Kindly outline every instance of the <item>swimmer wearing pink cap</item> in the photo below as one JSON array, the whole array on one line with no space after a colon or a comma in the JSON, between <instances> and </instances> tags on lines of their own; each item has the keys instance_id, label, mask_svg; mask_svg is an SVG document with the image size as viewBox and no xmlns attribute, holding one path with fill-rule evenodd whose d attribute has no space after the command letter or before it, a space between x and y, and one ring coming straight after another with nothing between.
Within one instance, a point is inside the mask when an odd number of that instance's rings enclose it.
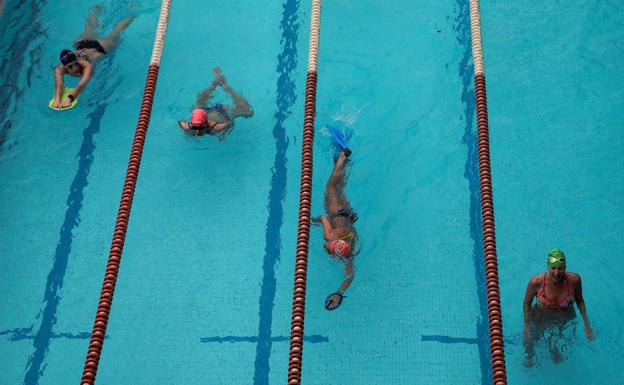
<instances>
[{"instance_id":1,"label":"swimmer wearing pink cap","mask_svg":"<svg viewBox=\"0 0 624 385\"><path fill-rule=\"evenodd\" d=\"M233 126L232 123L229 119L221 123L208 118L208 112L202 108L195 108L192 112L190 121L180 120L178 123L181 128L191 134L200 136L205 134L214 135L219 133Z\"/></svg>"},{"instance_id":2,"label":"swimmer wearing pink cap","mask_svg":"<svg viewBox=\"0 0 624 385\"><path fill-rule=\"evenodd\" d=\"M357 219L357 215L350 205L343 191L346 182L345 175L345 167L349 151L342 150L336 160L332 174L327 183L325 194L325 205L327 214L313 219L311 221L322 224L325 242L323 246L332 259L337 259L344 263L345 278L338 290L327 297L325 303L325 309L334 310L340 306L344 297L344 293L351 284L355 275L354 258L357 253L353 250L358 237L354 225Z\"/></svg>"},{"instance_id":3,"label":"swimmer wearing pink cap","mask_svg":"<svg viewBox=\"0 0 624 385\"><path fill-rule=\"evenodd\" d=\"M193 110L189 121L182 120L178 121L179 126L189 134L201 136L205 134L214 135L227 133L234 125L234 119L241 117L249 118L253 116L253 112L248 102L227 85L227 80L218 67L213 70L215 78L208 88L198 94L194 109ZM208 105L208 101L212 99L214 91L220 86L226 94L230 95L234 103L234 107L230 107L224 104L218 104Z\"/></svg>"}]
</instances>

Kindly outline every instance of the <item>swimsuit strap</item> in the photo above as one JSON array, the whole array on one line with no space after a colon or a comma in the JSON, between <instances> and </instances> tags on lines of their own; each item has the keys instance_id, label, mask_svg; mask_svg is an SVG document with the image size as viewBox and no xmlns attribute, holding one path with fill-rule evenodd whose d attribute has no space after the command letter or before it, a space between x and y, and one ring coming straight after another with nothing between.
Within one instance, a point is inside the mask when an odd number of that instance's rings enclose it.
<instances>
[{"instance_id":1,"label":"swimsuit strap","mask_svg":"<svg viewBox=\"0 0 624 385\"><path fill-rule=\"evenodd\" d=\"M558 305L561 307L567 307L573 303L574 299L574 293L570 283L568 279L567 280L567 275L564 275L564 280L566 280L566 284L568 289L566 295L565 299L560 301L556 301L548 297L546 293L546 285L547 273L544 273L542 286L541 291L537 294L538 301L543 305L549 306L550 305ZM541 302L539 299L540 295L543 299ZM561 306L561 305L565 303L565 305Z\"/></svg>"},{"instance_id":2,"label":"swimsuit strap","mask_svg":"<svg viewBox=\"0 0 624 385\"><path fill-rule=\"evenodd\" d=\"M544 273L543 278L542 286L541 291L542 294L547 298L548 298L545 293L546 285L547 273Z\"/></svg>"},{"instance_id":3,"label":"swimsuit strap","mask_svg":"<svg viewBox=\"0 0 624 385\"><path fill-rule=\"evenodd\" d=\"M538 293L537 298L538 296L538 301L540 302L544 305L553 305L555 302L550 299L546 293L546 287L547 273L544 273L543 277L541 290ZM541 301L539 299L539 297L543 297Z\"/></svg>"}]
</instances>

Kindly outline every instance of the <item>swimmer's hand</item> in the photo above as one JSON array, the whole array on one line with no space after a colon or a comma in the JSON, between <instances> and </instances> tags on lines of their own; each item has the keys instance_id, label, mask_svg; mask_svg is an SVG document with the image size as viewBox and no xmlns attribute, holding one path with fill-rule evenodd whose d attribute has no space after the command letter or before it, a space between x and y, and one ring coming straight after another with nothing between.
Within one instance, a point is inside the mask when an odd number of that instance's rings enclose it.
<instances>
[{"instance_id":1,"label":"swimmer's hand","mask_svg":"<svg viewBox=\"0 0 624 385\"><path fill-rule=\"evenodd\" d=\"M57 99L56 98L52 104L52 107L57 108L62 108L62 104L60 100Z\"/></svg>"},{"instance_id":2,"label":"swimmer's hand","mask_svg":"<svg viewBox=\"0 0 624 385\"><path fill-rule=\"evenodd\" d=\"M524 334L525 341L528 341L533 339L532 333L530 327L525 327Z\"/></svg>"},{"instance_id":3,"label":"swimmer's hand","mask_svg":"<svg viewBox=\"0 0 624 385\"><path fill-rule=\"evenodd\" d=\"M312 225L316 225L317 226L322 224L322 220L325 215L321 215L319 216L311 217L311 221Z\"/></svg>"},{"instance_id":4,"label":"swimmer's hand","mask_svg":"<svg viewBox=\"0 0 624 385\"><path fill-rule=\"evenodd\" d=\"M57 108L65 108L69 107L72 103L74 98L73 95L69 94Z\"/></svg>"},{"instance_id":5,"label":"swimmer's hand","mask_svg":"<svg viewBox=\"0 0 624 385\"><path fill-rule=\"evenodd\" d=\"M585 332L586 336L589 341L593 341L595 338L595 336L591 327L589 324L585 324L584 327Z\"/></svg>"},{"instance_id":6,"label":"swimmer's hand","mask_svg":"<svg viewBox=\"0 0 624 385\"><path fill-rule=\"evenodd\" d=\"M178 124L183 130L188 131L189 129L189 127L188 122L187 122L184 120L180 120L179 119Z\"/></svg>"},{"instance_id":7,"label":"swimmer's hand","mask_svg":"<svg viewBox=\"0 0 624 385\"><path fill-rule=\"evenodd\" d=\"M338 291L331 294L326 298L325 303L325 308L328 310L334 310L338 308L346 296L344 296L344 291L340 290L338 290Z\"/></svg>"}]
</instances>

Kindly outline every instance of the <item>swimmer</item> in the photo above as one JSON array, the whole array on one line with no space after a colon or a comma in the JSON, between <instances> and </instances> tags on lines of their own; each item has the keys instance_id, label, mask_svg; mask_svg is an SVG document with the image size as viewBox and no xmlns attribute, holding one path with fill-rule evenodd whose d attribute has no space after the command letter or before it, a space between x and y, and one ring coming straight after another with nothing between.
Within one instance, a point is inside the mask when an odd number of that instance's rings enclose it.
<instances>
[{"instance_id":1,"label":"swimmer","mask_svg":"<svg viewBox=\"0 0 624 385\"><path fill-rule=\"evenodd\" d=\"M66 49L62 50L60 54L60 59L61 63L54 69L55 81L55 94L52 107L61 109L69 107L72 103L82 92L90 80L93 74L93 67L95 62L111 51L118 45L121 32L127 28L135 17L128 17L118 22L108 36L99 39L96 29L99 27L98 16L104 7L96 6L85 21L85 31L73 42L74 51ZM78 84L73 91L62 100L64 88L64 75L68 75L81 78Z\"/></svg>"},{"instance_id":2,"label":"swimmer","mask_svg":"<svg viewBox=\"0 0 624 385\"><path fill-rule=\"evenodd\" d=\"M252 117L254 113L249 103L243 97L238 94L227 84L227 80L218 67L213 70L215 78L208 88L198 94L196 102L189 121L182 120L178 121L179 126L186 132L192 135L200 136L206 134L210 135L223 134L227 133L234 125L234 119L241 117L248 118ZM213 96L214 92L219 85L230 97L235 105L232 107L221 103L209 105L208 102Z\"/></svg>"},{"instance_id":3,"label":"swimmer","mask_svg":"<svg viewBox=\"0 0 624 385\"><path fill-rule=\"evenodd\" d=\"M340 306L345 292L351 284L355 276L354 259L356 253L354 249L357 238L357 233L353 225L357 219L357 215L350 205L343 191L346 183L345 170L347 159L351 152L349 149L342 149L335 163L333 171L326 185L325 198L325 207L327 214L311 220L322 225L325 241L324 248L331 257L341 261L344 265L345 278L337 291L326 297L325 306L326 310L334 310Z\"/></svg>"},{"instance_id":4,"label":"swimmer","mask_svg":"<svg viewBox=\"0 0 624 385\"><path fill-rule=\"evenodd\" d=\"M547 263L548 271L534 276L530 279L526 291L523 306L524 310L525 344L526 359L525 366L529 367L533 365L535 342L542 337L547 337L549 348L553 362L559 363L563 361L563 357L557 343L564 338L563 332L572 322L576 316L573 303L576 303L583 319L586 337L590 341L594 339L594 334L588 319L582 292L581 277L576 273L566 271L566 259L564 253L559 249L552 249L547 256ZM536 304L532 306L533 298L536 298Z\"/></svg>"}]
</instances>

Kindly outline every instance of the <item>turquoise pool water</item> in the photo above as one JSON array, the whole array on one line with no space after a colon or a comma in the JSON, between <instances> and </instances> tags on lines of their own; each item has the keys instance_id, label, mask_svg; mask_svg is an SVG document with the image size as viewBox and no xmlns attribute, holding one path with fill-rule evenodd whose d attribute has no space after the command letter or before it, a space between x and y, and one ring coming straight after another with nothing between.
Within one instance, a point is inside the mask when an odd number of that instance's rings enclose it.
<instances>
[{"instance_id":1,"label":"turquoise pool water","mask_svg":"<svg viewBox=\"0 0 624 385\"><path fill-rule=\"evenodd\" d=\"M277 384L286 382L297 217L301 135L310 10L308 2L289 0L262 4L242 1L174 2L115 298L97 378L99 384ZM354 152L347 192L360 218L357 224L363 250L356 260L357 277L340 309L327 313L322 302L342 281L341 267L324 256L320 228L311 231L303 370L304 384L489 384L490 374L480 225L471 58L467 2L379 2L325 2L322 11L313 207L320 214L324 185L332 166L329 138L322 125L335 123L348 132ZM489 102L493 177L509 384L624 384L624 365L616 358L624 346L619 255L623 253L624 179L622 6L613 0L543 4L490 2L481 6ZM60 114L47 109L57 56L80 33L91 3L72 1L7 1L0 22L2 86L0 90L0 235L0 384L53 384L79 382L98 298L159 11L159 1L108 1L101 21L105 30L123 16L136 15L118 50L98 64L96 75L75 109ZM555 364L540 350L535 368L522 366L522 300L528 277L543 270L546 251L555 245L567 251L569 270L581 273L588 312L598 337L590 345L579 330L563 364ZM214 66L221 66L231 86L250 100L256 116L239 122L223 142L211 137L191 139L181 133L176 121L187 116L197 93L209 84Z\"/></svg>"}]
</instances>

